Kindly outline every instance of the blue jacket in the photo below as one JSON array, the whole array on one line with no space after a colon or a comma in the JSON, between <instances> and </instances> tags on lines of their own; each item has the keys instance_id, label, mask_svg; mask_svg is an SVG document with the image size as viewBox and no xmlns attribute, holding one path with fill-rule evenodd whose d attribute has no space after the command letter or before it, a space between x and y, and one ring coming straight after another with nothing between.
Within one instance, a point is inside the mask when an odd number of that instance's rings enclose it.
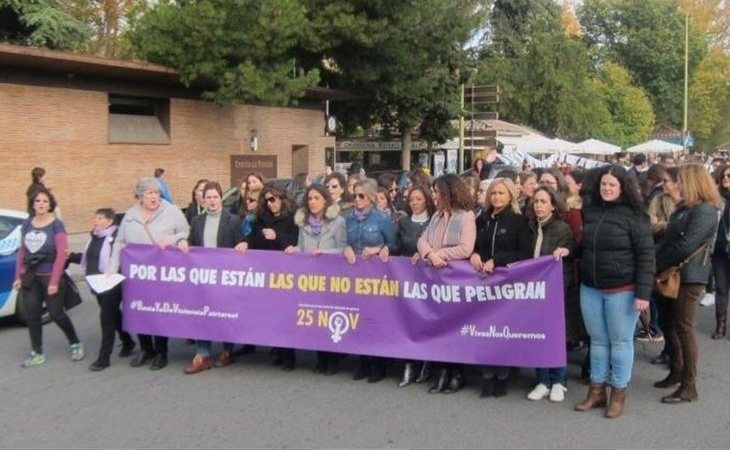
<instances>
[{"instance_id":1,"label":"blue jacket","mask_svg":"<svg viewBox=\"0 0 730 450\"><path fill-rule=\"evenodd\" d=\"M359 255L365 247L379 247L387 245L391 253L396 250L396 233L394 224L388 216L379 211L373 206L366 217L362 221L358 221L354 214L354 210L348 213L346 217L347 240L347 244Z\"/></svg>"}]
</instances>

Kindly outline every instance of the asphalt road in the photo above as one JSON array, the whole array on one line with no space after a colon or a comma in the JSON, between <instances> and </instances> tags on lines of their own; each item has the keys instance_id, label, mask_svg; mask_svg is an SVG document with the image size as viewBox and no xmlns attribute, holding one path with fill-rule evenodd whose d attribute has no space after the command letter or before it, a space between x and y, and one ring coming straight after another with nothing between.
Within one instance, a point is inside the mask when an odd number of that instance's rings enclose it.
<instances>
[{"instance_id":1,"label":"asphalt road","mask_svg":"<svg viewBox=\"0 0 730 450\"><path fill-rule=\"evenodd\" d=\"M348 357L340 374L330 377L312 373L314 355L300 351L298 369L288 374L269 364L266 349L240 359L232 366L191 376L182 374L195 349L179 340L170 342L170 366L159 372L129 367L129 361L113 357L111 368L95 374L87 370L98 348L98 307L84 287L85 302L70 313L88 352L86 361L71 363L64 337L53 323L43 328L47 362L42 368L22 369L18 366L30 346L26 329L7 321L0 323L0 394L2 409L0 447L7 448L494 448L728 448L730 444L730 340L712 341L709 337L714 323L713 308L701 308L699 330L700 357L698 386L700 402L672 406L658 403L665 391L651 387L666 371L647 362L660 351L660 344L638 344L634 378L628 396L627 410L622 418L611 420L602 417L602 411L575 413L571 407L585 396L586 387L578 383L579 367L573 364L565 404L526 401L525 396L534 382L534 373L524 368L519 379L512 382L506 399L478 399L479 386L475 371L464 391L451 395L428 395L423 384L397 389L398 368L390 367L388 379L376 384L350 380L356 361ZM582 353L570 357L579 361Z\"/></svg>"}]
</instances>

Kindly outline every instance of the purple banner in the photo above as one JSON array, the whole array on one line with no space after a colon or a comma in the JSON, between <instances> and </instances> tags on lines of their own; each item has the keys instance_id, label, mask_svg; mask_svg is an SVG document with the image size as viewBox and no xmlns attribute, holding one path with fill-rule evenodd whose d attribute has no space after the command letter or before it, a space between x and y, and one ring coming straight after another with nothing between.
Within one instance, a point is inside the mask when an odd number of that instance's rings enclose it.
<instances>
[{"instance_id":1,"label":"purple banner","mask_svg":"<svg viewBox=\"0 0 730 450\"><path fill-rule=\"evenodd\" d=\"M176 249L162 250L155 246L127 245L122 254L124 324L126 331L165 336L423 360L530 367L560 367L566 365L562 263L546 257L524 261L507 268L499 268L490 276L478 275L466 261L451 262L445 269L432 269L421 262L414 267L408 258L392 257L386 264L374 258L348 265L342 256L292 254L270 251L248 251L243 255L227 249L192 248L187 255Z\"/></svg>"}]
</instances>

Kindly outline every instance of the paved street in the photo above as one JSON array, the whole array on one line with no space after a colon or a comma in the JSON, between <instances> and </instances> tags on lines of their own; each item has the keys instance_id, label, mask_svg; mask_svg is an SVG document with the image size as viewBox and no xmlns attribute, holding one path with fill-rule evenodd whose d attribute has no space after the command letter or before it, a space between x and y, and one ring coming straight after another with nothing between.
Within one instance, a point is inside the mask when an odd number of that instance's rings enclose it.
<instances>
[{"instance_id":1,"label":"paved street","mask_svg":"<svg viewBox=\"0 0 730 450\"><path fill-rule=\"evenodd\" d=\"M350 448L355 447L432 448L527 447L612 448L619 447L660 448L727 448L730 443L730 340L711 341L714 309L701 307L699 341L700 348L699 403L672 406L657 401L664 392L650 386L666 372L647 363L660 349L660 344L638 344L635 375L624 417L614 420L601 418L602 411L579 413L572 411L573 404L583 398L586 388L575 381L580 369L573 364L566 403L530 402L524 398L535 379L529 369L512 385L506 399L478 399L478 380L473 375L467 388L455 395L429 395L421 384L398 390L395 366L390 369L391 378L376 384L351 381L355 358L347 358L343 372L330 378L312 373L313 354L301 352L298 369L288 374L268 364L268 350L240 359L234 366L191 376L182 373L195 348L179 340L171 341L170 366L159 372L131 368L126 360L112 359L112 367L98 374L87 371L98 347L97 304L84 288L86 303L70 313L89 354L82 363L71 363L61 331L52 323L43 329L48 361L46 366L24 370L18 366L29 346L26 330L10 322L0 323L0 378L3 418L0 448L126 447L165 448L268 448Z\"/></svg>"}]
</instances>

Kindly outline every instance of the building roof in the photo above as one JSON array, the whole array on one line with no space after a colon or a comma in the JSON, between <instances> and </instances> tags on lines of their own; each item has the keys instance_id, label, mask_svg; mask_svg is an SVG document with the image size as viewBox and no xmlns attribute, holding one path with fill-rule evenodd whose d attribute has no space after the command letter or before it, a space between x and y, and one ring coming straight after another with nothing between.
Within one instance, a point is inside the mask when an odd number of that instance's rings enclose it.
<instances>
[{"instance_id":1,"label":"building roof","mask_svg":"<svg viewBox=\"0 0 730 450\"><path fill-rule=\"evenodd\" d=\"M84 75L98 78L139 82L158 83L182 86L183 84L177 71L169 67L150 63L110 58L51 50L41 48L0 43L0 67L11 67L63 74L68 78L72 78L78 75ZM345 92L321 87L315 87L307 90L306 97L311 100L340 100L350 98L349 94ZM214 82L196 82L195 87L201 89L215 89Z\"/></svg>"}]
</instances>

